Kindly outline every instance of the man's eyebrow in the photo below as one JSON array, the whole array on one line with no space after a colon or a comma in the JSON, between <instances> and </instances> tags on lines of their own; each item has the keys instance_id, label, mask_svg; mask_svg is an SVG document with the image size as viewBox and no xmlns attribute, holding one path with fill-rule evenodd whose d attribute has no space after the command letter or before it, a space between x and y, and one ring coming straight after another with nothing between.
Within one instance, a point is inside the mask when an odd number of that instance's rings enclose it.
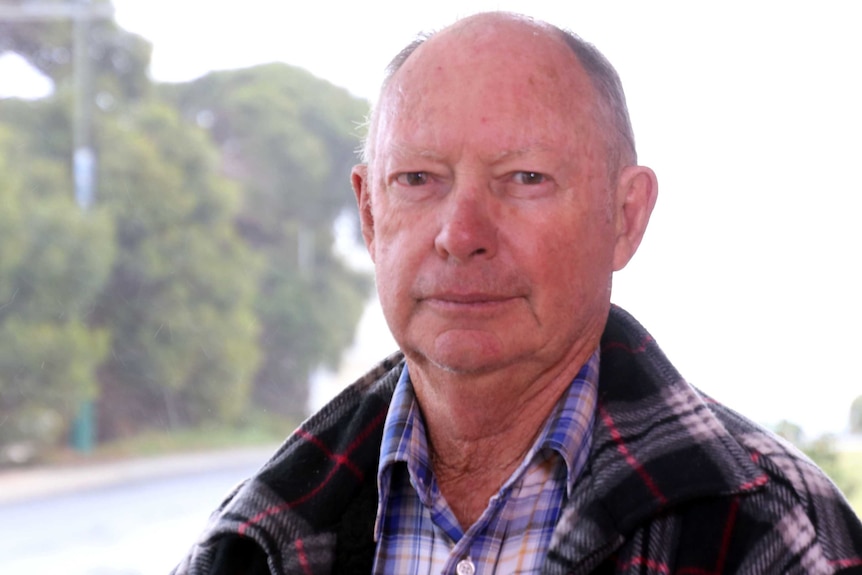
<instances>
[{"instance_id":1,"label":"man's eyebrow","mask_svg":"<svg viewBox=\"0 0 862 575\"><path fill-rule=\"evenodd\" d=\"M442 160L443 156L439 153L427 148L423 148L413 147L409 145L401 144L397 144L392 147L390 155L397 158L406 157L415 157L417 156L425 159L438 160Z\"/></svg>"},{"instance_id":2,"label":"man's eyebrow","mask_svg":"<svg viewBox=\"0 0 862 575\"><path fill-rule=\"evenodd\" d=\"M491 163L498 163L513 158L523 157L535 153L542 153L551 151L554 149L552 146L541 143L520 148L508 150L504 150L490 158Z\"/></svg>"},{"instance_id":3,"label":"man's eyebrow","mask_svg":"<svg viewBox=\"0 0 862 575\"><path fill-rule=\"evenodd\" d=\"M520 148L510 149L505 149L489 157L488 161L493 164L499 163L512 158L516 158L526 156L535 153L543 153L552 151L556 148L550 145L542 143L538 143ZM420 147L414 147L407 144L398 144L393 146L390 155L397 158L412 157L419 157L430 160L437 161L442 161L445 159L444 155L432 149Z\"/></svg>"}]
</instances>

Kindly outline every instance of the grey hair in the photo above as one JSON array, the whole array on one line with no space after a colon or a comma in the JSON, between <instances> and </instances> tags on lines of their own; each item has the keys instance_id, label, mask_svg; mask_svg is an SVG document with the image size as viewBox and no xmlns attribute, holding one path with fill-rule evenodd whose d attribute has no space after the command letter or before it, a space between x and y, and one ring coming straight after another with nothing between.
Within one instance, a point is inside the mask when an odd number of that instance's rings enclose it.
<instances>
[{"instance_id":1,"label":"grey hair","mask_svg":"<svg viewBox=\"0 0 862 575\"><path fill-rule=\"evenodd\" d=\"M543 23L558 34L575 55L585 71L598 95L598 103L603 122L607 124L610 132L606 134L608 151L608 169L612 182L621 168L626 165L636 163L636 151L634 135L626 102L625 95L618 73L606 57L592 44L584 40L572 31ZM385 90L392 78L414 52L437 32L427 32L421 34L397 54L386 68L381 93ZM372 141L376 110L369 117L367 132L360 151L361 161L366 164L373 158Z\"/></svg>"},{"instance_id":2,"label":"grey hair","mask_svg":"<svg viewBox=\"0 0 862 575\"><path fill-rule=\"evenodd\" d=\"M420 32L413 41L402 49L390 62L385 69L381 88L379 92L381 95L385 91L392 78L414 52L429 39L437 33L435 32ZM377 104L372 109L368 118L364 125L366 134L362 141L359 151L360 161L365 164L369 163L373 156L371 148L372 144L371 140L376 121Z\"/></svg>"},{"instance_id":3,"label":"grey hair","mask_svg":"<svg viewBox=\"0 0 862 575\"><path fill-rule=\"evenodd\" d=\"M592 44L587 42L571 31L554 27L578 59L591 81L598 94L599 105L612 132L609 136L609 167L613 175L626 164L635 164L637 159L635 140L622 83L616 70L606 57Z\"/></svg>"}]
</instances>

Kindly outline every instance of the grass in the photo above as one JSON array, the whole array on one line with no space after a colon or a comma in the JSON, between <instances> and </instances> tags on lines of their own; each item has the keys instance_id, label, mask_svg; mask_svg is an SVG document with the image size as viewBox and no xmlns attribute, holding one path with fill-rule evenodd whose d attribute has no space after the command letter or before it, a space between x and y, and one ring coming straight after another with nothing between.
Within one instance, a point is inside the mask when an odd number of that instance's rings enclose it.
<instances>
[{"instance_id":1,"label":"grass","mask_svg":"<svg viewBox=\"0 0 862 575\"><path fill-rule=\"evenodd\" d=\"M282 440L285 436L277 436L267 430L254 428L237 429L213 427L206 428L156 432L151 431L132 437L118 440L99 446L96 451L97 455L110 458L149 456L181 452L198 451L271 444Z\"/></svg>"},{"instance_id":2,"label":"grass","mask_svg":"<svg viewBox=\"0 0 862 575\"><path fill-rule=\"evenodd\" d=\"M91 454L80 454L66 447L48 453L40 462L49 464L88 461L114 460L127 458L146 457L188 452L271 445L279 444L296 428L298 422L258 412L244 424L236 426L214 425L193 429L184 429L149 431L133 436L116 440L98 445Z\"/></svg>"}]
</instances>

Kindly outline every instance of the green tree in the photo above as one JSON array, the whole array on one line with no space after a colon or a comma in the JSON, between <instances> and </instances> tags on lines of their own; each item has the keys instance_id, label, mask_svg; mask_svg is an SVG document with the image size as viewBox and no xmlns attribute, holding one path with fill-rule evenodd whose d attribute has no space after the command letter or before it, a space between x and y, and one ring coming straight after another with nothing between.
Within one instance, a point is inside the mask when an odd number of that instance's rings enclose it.
<instances>
[{"instance_id":1,"label":"green tree","mask_svg":"<svg viewBox=\"0 0 862 575\"><path fill-rule=\"evenodd\" d=\"M163 86L160 91L189 120L206 127L221 151L221 170L241 186L243 201L236 225L244 238L266 261L260 283L257 309L262 327L260 343L264 358L255 380L255 395L259 404L293 416L305 414L309 373L321 364L336 365L343 349L349 345L371 287L370 278L351 269L333 254L333 222L346 209L355 209L348 178L357 146L356 127L367 114L368 104L304 71L280 63L241 70L214 73L188 84Z\"/></svg>"},{"instance_id":2,"label":"green tree","mask_svg":"<svg viewBox=\"0 0 862 575\"><path fill-rule=\"evenodd\" d=\"M107 287L100 297L93 317L95 324L112 330L111 353L101 371L102 391L100 417L103 436L127 435L143 427L167 427L200 423L207 420L230 421L237 419L247 404L252 380L258 364L258 326L253 307L260 264L236 233L233 223L238 204L237 190L215 171L217 154L203 132L184 123L173 110L157 103L149 103L122 117L121 121L103 124L99 140L101 161L99 198L116 222L117 260Z\"/></svg>"},{"instance_id":3,"label":"green tree","mask_svg":"<svg viewBox=\"0 0 862 575\"><path fill-rule=\"evenodd\" d=\"M0 238L0 423L0 445L24 441L38 447L50 446L61 437L82 400L95 397L97 390L96 368L106 355L108 340L106 331L89 329L86 318L109 273L114 257L111 222L103 211L84 213L73 203L69 176L57 163L30 161L27 172L12 164L27 147L31 132L0 124ZM26 112L18 102L3 102L0 110ZM26 113L9 115L21 119Z\"/></svg>"},{"instance_id":4,"label":"green tree","mask_svg":"<svg viewBox=\"0 0 862 575\"><path fill-rule=\"evenodd\" d=\"M103 244L118 251L106 283L80 330L99 333L109 354L98 370L99 382L88 395L98 397L100 431L103 438L130 433L144 427L178 425L211 419L234 420L247 404L258 359L257 340L259 331L253 308L259 262L233 229L238 203L237 189L217 173L217 150L199 129L181 121L173 110L153 102L146 73L150 55L150 44L104 20L90 23L87 52L92 70L96 106L94 143L99 157L98 207L116 225ZM71 199L70 162L72 143L72 23L68 21L2 23L0 27L0 49L15 50L56 82L55 96L43 102L9 102L5 116L24 135L9 152L36 197L43 190L61 189ZM56 186L45 174L61 173L64 186Z\"/></svg>"},{"instance_id":5,"label":"green tree","mask_svg":"<svg viewBox=\"0 0 862 575\"><path fill-rule=\"evenodd\" d=\"M98 334L110 351L97 370L99 415L102 437L130 434L142 428L192 424L209 419L231 420L241 416L251 392L260 404L287 414L304 413L309 372L321 364L335 365L351 339L371 287L370 278L351 269L333 253L333 221L353 203L347 177L357 143L355 128L367 112L367 104L301 70L279 64L210 75L193 83L152 88L147 79L150 45L107 20L90 24L88 55L95 79L94 144L99 157L96 213L113 224L111 238L103 243L117 252L106 282L80 323L81 333ZM7 158L23 175L34 198L58 188L71 195L72 22L8 22L0 24L0 49L17 51L56 82L56 94L46 102L8 104L10 126L27 137L16 139Z\"/></svg>"}]
</instances>

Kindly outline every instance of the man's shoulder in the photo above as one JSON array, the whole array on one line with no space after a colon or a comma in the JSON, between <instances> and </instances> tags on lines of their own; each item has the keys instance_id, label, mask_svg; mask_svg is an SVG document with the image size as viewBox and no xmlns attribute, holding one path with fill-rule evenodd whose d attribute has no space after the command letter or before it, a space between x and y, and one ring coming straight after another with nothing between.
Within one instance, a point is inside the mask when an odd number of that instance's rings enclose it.
<instances>
[{"instance_id":1,"label":"man's shoulder","mask_svg":"<svg viewBox=\"0 0 862 575\"><path fill-rule=\"evenodd\" d=\"M671 522L692 558L701 558L709 550L694 540L709 542L726 532L739 546L733 556L740 561L763 559L759 551L751 555L751 547L797 560L827 564L823 569L810 568L807 572L831 573L840 567L862 566L862 525L836 486L813 462L788 442L690 386L664 355L648 332L622 309L613 308L603 340L600 403L592 464L595 477L590 486L601 495L602 506L591 505L588 499L583 502L589 511L610 516L623 533Z\"/></svg>"},{"instance_id":2,"label":"man's shoulder","mask_svg":"<svg viewBox=\"0 0 862 575\"><path fill-rule=\"evenodd\" d=\"M375 474L384 419L403 364L401 354L393 354L347 388L299 427L260 470L235 490L214 513L204 533L174 574L250 573L269 572L268 566L279 572L294 572L290 566L300 561L308 572L329 572L334 562L339 565L368 556L367 548L374 543L371 538L376 500ZM340 553L334 548L336 539L341 540Z\"/></svg>"},{"instance_id":3,"label":"man's shoulder","mask_svg":"<svg viewBox=\"0 0 862 575\"><path fill-rule=\"evenodd\" d=\"M383 424L396 383L403 367L403 356L399 353L394 353L346 388L320 410L300 425L264 467L258 477L265 482L279 484L278 478L290 474L294 465L301 465L303 475L319 466L321 472L340 471L342 467L347 467L357 479L363 480L366 472L375 470Z\"/></svg>"},{"instance_id":4,"label":"man's shoulder","mask_svg":"<svg viewBox=\"0 0 862 575\"><path fill-rule=\"evenodd\" d=\"M818 506L825 502L846 504L845 499L836 485L820 467L791 442L740 414L719 402L709 401L708 404L715 415L723 424L732 438L747 451L752 462L762 470L771 483L780 485L792 495L795 501L807 509L817 510Z\"/></svg>"},{"instance_id":5,"label":"man's shoulder","mask_svg":"<svg viewBox=\"0 0 862 575\"><path fill-rule=\"evenodd\" d=\"M764 530L763 548L782 549L796 558L805 573L832 573L847 568L862 569L862 524L840 490L821 468L790 442L720 403L708 399L707 405L727 430L730 437L746 451L752 463L762 470L763 484L741 497L733 499L741 529Z\"/></svg>"},{"instance_id":6,"label":"man's shoulder","mask_svg":"<svg viewBox=\"0 0 862 575\"><path fill-rule=\"evenodd\" d=\"M708 399L707 404L735 441L746 450L752 462L762 470L770 482L778 484L788 490L799 504L806 508L814 507L822 499L844 502L844 498L832 480L812 460L793 444L784 438L756 423L721 403Z\"/></svg>"},{"instance_id":7,"label":"man's shoulder","mask_svg":"<svg viewBox=\"0 0 862 575\"><path fill-rule=\"evenodd\" d=\"M337 435L350 435L350 431L354 425L363 425L366 419L379 417L380 408L387 409L404 364L403 354L396 352L387 357L343 390L319 410L302 423L295 433L290 436L286 442L283 450L295 442L300 442L310 434L329 434L331 430L338 431Z\"/></svg>"}]
</instances>

